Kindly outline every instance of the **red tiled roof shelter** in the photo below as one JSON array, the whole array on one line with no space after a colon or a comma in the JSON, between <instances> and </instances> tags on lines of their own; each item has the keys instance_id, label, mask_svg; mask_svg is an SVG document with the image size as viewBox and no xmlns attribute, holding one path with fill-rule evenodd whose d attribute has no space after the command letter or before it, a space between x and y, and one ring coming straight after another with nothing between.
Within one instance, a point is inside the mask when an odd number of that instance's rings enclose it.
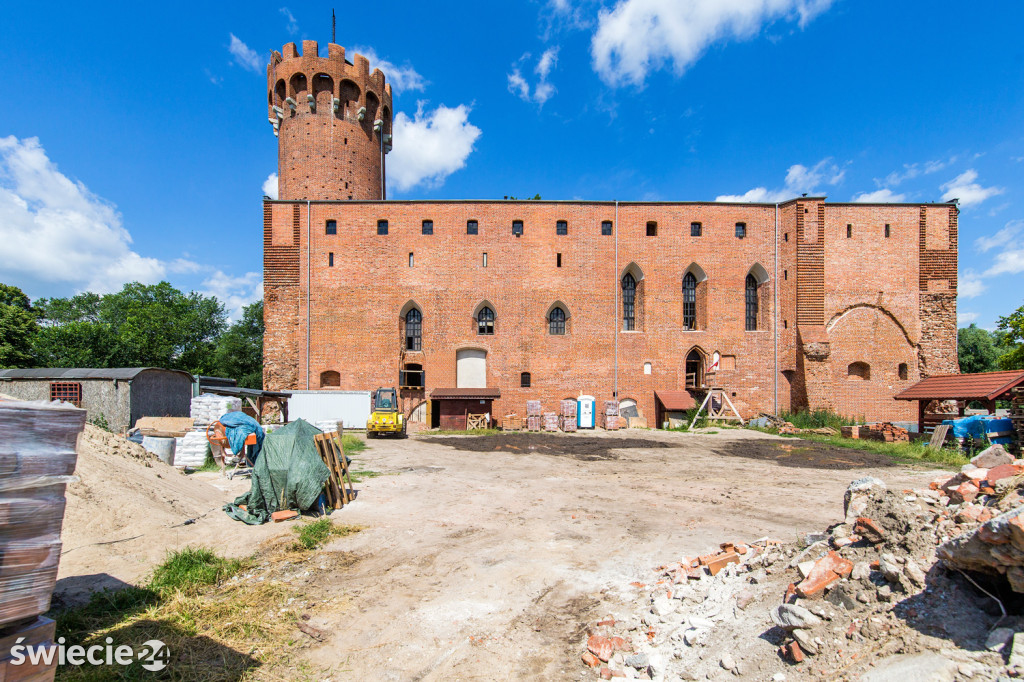
<instances>
[{"instance_id":1,"label":"red tiled roof shelter","mask_svg":"<svg viewBox=\"0 0 1024 682\"><path fill-rule=\"evenodd\" d=\"M983 402L991 412L995 412L995 400L1008 398L1012 388L1024 385L1024 370L948 375L935 375L924 379L893 397L898 400L919 400L919 431L924 432L924 410L927 403L934 400L953 400L966 402L975 401Z\"/></svg>"},{"instance_id":2,"label":"red tiled roof shelter","mask_svg":"<svg viewBox=\"0 0 1024 682\"><path fill-rule=\"evenodd\" d=\"M685 390L664 390L655 392L656 422L655 427L660 429L667 418L666 414L670 412L684 412L696 408L698 404L692 394Z\"/></svg>"}]
</instances>

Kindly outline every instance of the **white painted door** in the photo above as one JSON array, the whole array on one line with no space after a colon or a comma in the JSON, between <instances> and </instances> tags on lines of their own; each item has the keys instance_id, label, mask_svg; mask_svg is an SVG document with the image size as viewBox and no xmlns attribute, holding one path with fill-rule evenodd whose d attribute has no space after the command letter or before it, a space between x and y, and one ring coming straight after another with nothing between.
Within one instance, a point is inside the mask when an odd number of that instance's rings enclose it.
<instances>
[{"instance_id":1,"label":"white painted door","mask_svg":"<svg viewBox=\"0 0 1024 682\"><path fill-rule=\"evenodd\" d=\"M486 372L486 351L477 349L465 349L457 351L457 388L483 388L487 387Z\"/></svg>"}]
</instances>

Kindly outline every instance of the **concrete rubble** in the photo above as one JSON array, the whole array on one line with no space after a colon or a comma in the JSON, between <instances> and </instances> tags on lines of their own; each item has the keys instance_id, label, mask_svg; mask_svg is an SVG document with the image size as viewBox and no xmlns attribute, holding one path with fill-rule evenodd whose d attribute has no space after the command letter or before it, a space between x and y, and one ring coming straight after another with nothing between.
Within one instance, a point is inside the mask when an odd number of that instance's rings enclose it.
<instances>
[{"instance_id":1,"label":"concrete rubble","mask_svg":"<svg viewBox=\"0 0 1024 682\"><path fill-rule=\"evenodd\" d=\"M845 521L791 543L768 539L722 543L716 551L656 567L647 579L605 593L612 614L589 626L581 648L582 678L673 680L721 679L788 680L1006 680L1024 677L1024 615L1024 596L1024 557L1024 464L995 445L976 457L962 472L943 474L923 490L892 490L875 477L853 481L844 496Z\"/></svg>"}]
</instances>

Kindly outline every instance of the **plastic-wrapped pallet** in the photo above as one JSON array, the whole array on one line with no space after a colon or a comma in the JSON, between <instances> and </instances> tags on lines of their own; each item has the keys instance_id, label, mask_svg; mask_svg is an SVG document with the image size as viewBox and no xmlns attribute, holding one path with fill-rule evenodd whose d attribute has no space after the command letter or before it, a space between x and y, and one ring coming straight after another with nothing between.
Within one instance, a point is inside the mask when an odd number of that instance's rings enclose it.
<instances>
[{"instance_id":1,"label":"plastic-wrapped pallet","mask_svg":"<svg viewBox=\"0 0 1024 682\"><path fill-rule=\"evenodd\" d=\"M577 414L577 400L562 400L560 403L560 416L565 417L571 417L575 418Z\"/></svg>"},{"instance_id":2,"label":"plastic-wrapped pallet","mask_svg":"<svg viewBox=\"0 0 1024 682\"><path fill-rule=\"evenodd\" d=\"M565 432L575 432L577 429L577 420L575 416L564 416L560 418L560 422L561 430Z\"/></svg>"},{"instance_id":3,"label":"plastic-wrapped pallet","mask_svg":"<svg viewBox=\"0 0 1024 682\"><path fill-rule=\"evenodd\" d=\"M550 432L557 431L559 427L558 416L555 412L552 412L543 414L543 429Z\"/></svg>"},{"instance_id":4,"label":"plastic-wrapped pallet","mask_svg":"<svg viewBox=\"0 0 1024 682\"><path fill-rule=\"evenodd\" d=\"M528 415L526 419L527 427L527 431L540 431L542 423L542 417L538 415Z\"/></svg>"},{"instance_id":5,"label":"plastic-wrapped pallet","mask_svg":"<svg viewBox=\"0 0 1024 682\"><path fill-rule=\"evenodd\" d=\"M618 415L601 415L600 426L607 430L616 430L623 427L621 419Z\"/></svg>"},{"instance_id":6,"label":"plastic-wrapped pallet","mask_svg":"<svg viewBox=\"0 0 1024 682\"><path fill-rule=\"evenodd\" d=\"M605 401L604 406L604 410L603 414L607 416L618 416L619 412L619 407L618 402L614 400Z\"/></svg>"},{"instance_id":7,"label":"plastic-wrapped pallet","mask_svg":"<svg viewBox=\"0 0 1024 682\"><path fill-rule=\"evenodd\" d=\"M542 414L542 406L541 401L537 400L527 400L527 417L534 416L540 417Z\"/></svg>"},{"instance_id":8,"label":"plastic-wrapped pallet","mask_svg":"<svg viewBox=\"0 0 1024 682\"><path fill-rule=\"evenodd\" d=\"M175 439L174 458L173 462L175 467L201 467L206 461L209 444L204 431L189 431L185 436Z\"/></svg>"},{"instance_id":9,"label":"plastic-wrapped pallet","mask_svg":"<svg viewBox=\"0 0 1024 682\"><path fill-rule=\"evenodd\" d=\"M191 399L190 414L196 426L205 426L217 420L226 412L239 411L243 408L241 398L211 394L202 394Z\"/></svg>"},{"instance_id":10,"label":"plastic-wrapped pallet","mask_svg":"<svg viewBox=\"0 0 1024 682\"><path fill-rule=\"evenodd\" d=\"M66 484L72 480L77 461L76 442L85 422L86 412L64 403L1 402L0 407L0 626L38 616L48 610L57 575L61 546L60 534L64 516Z\"/></svg>"}]
</instances>

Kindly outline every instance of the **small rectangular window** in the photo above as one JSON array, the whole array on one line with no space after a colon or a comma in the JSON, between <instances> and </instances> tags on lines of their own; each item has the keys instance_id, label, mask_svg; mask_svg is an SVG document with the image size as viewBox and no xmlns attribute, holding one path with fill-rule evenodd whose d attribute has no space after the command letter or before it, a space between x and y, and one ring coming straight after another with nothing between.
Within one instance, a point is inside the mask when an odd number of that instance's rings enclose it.
<instances>
[{"instance_id":1,"label":"small rectangular window","mask_svg":"<svg viewBox=\"0 0 1024 682\"><path fill-rule=\"evenodd\" d=\"M788 280L788 270L784 270L784 280Z\"/></svg>"},{"instance_id":2,"label":"small rectangular window","mask_svg":"<svg viewBox=\"0 0 1024 682\"><path fill-rule=\"evenodd\" d=\"M788 233L784 233L784 241L788 242Z\"/></svg>"},{"instance_id":3,"label":"small rectangular window","mask_svg":"<svg viewBox=\"0 0 1024 682\"><path fill-rule=\"evenodd\" d=\"M82 397L82 384L77 382L54 382L50 384L50 401L63 401L71 403L77 407L81 407Z\"/></svg>"},{"instance_id":4,"label":"small rectangular window","mask_svg":"<svg viewBox=\"0 0 1024 682\"><path fill-rule=\"evenodd\" d=\"M521 375L521 388L531 388L531 374L528 372L522 372Z\"/></svg>"},{"instance_id":5,"label":"small rectangular window","mask_svg":"<svg viewBox=\"0 0 1024 682\"><path fill-rule=\"evenodd\" d=\"M699 222L692 222L691 225L691 236L696 237L702 236L702 224Z\"/></svg>"},{"instance_id":6,"label":"small rectangular window","mask_svg":"<svg viewBox=\"0 0 1024 682\"><path fill-rule=\"evenodd\" d=\"M328 235L337 235L337 224L335 220L327 220L325 226L325 233Z\"/></svg>"},{"instance_id":7,"label":"small rectangular window","mask_svg":"<svg viewBox=\"0 0 1024 682\"><path fill-rule=\"evenodd\" d=\"M523 234L523 220L514 220L512 224L512 231L514 235L519 236Z\"/></svg>"},{"instance_id":8,"label":"small rectangular window","mask_svg":"<svg viewBox=\"0 0 1024 682\"><path fill-rule=\"evenodd\" d=\"M422 220L422 235L433 235L433 224L432 220Z\"/></svg>"},{"instance_id":9,"label":"small rectangular window","mask_svg":"<svg viewBox=\"0 0 1024 682\"><path fill-rule=\"evenodd\" d=\"M408 262L409 267L414 267L414 253L409 251Z\"/></svg>"},{"instance_id":10,"label":"small rectangular window","mask_svg":"<svg viewBox=\"0 0 1024 682\"><path fill-rule=\"evenodd\" d=\"M467 235L478 235L478 220L467 220Z\"/></svg>"},{"instance_id":11,"label":"small rectangular window","mask_svg":"<svg viewBox=\"0 0 1024 682\"><path fill-rule=\"evenodd\" d=\"M333 268L334 264L334 254L333 252L329 252L328 257L328 266Z\"/></svg>"},{"instance_id":12,"label":"small rectangular window","mask_svg":"<svg viewBox=\"0 0 1024 682\"><path fill-rule=\"evenodd\" d=\"M482 257L482 267L487 267L488 263L488 256L487 252L483 252Z\"/></svg>"},{"instance_id":13,"label":"small rectangular window","mask_svg":"<svg viewBox=\"0 0 1024 682\"><path fill-rule=\"evenodd\" d=\"M847 224L846 229L846 236L848 239L852 237L852 226L851 224Z\"/></svg>"},{"instance_id":14,"label":"small rectangular window","mask_svg":"<svg viewBox=\"0 0 1024 682\"><path fill-rule=\"evenodd\" d=\"M613 225L612 221L602 221L601 226L601 232L602 236L609 236L613 234Z\"/></svg>"},{"instance_id":15,"label":"small rectangular window","mask_svg":"<svg viewBox=\"0 0 1024 682\"><path fill-rule=\"evenodd\" d=\"M657 221L648 221L646 225L646 236L657 236Z\"/></svg>"},{"instance_id":16,"label":"small rectangular window","mask_svg":"<svg viewBox=\"0 0 1024 682\"><path fill-rule=\"evenodd\" d=\"M556 262L556 267L560 268L562 265L562 255L561 253L557 253Z\"/></svg>"},{"instance_id":17,"label":"small rectangular window","mask_svg":"<svg viewBox=\"0 0 1024 682\"><path fill-rule=\"evenodd\" d=\"M746 234L746 223L736 223L735 230L735 236L738 238L745 238Z\"/></svg>"},{"instance_id":18,"label":"small rectangular window","mask_svg":"<svg viewBox=\"0 0 1024 682\"><path fill-rule=\"evenodd\" d=\"M388 235L388 229L389 225L387 220L378 220L377 227L377 235Z\"/></svg>"},{"instance_id":19,"label":"small rectangular window","mask_svg":"<svg viewBox=\"0 0 1024 682\"><path fill-rule=\"evenodd\" d=\"M891 234L890 225L891 224L885 224L884 229L884 234L885 238L889 238Z\"/></svg>"},{"instance_id":20,"label":"small rectangular window","mask_svg":"<svg viewBox=\"0 0 1024 682\"><path fill-rule=\"evenodd\" d=\"M568 230L567 221L563 220L556 221L556 235L568 235Z\"/></svg>"},{"instance_id":21,"label":"small rectangular window","mask_svg":"<svg viewBox=\"0 0 1024 682\"><path fill-rule=\"evenodd\" d=\"M785 320L784 318L784 329L788 329L788 320Z\"/></svg>"}]
</instances>

